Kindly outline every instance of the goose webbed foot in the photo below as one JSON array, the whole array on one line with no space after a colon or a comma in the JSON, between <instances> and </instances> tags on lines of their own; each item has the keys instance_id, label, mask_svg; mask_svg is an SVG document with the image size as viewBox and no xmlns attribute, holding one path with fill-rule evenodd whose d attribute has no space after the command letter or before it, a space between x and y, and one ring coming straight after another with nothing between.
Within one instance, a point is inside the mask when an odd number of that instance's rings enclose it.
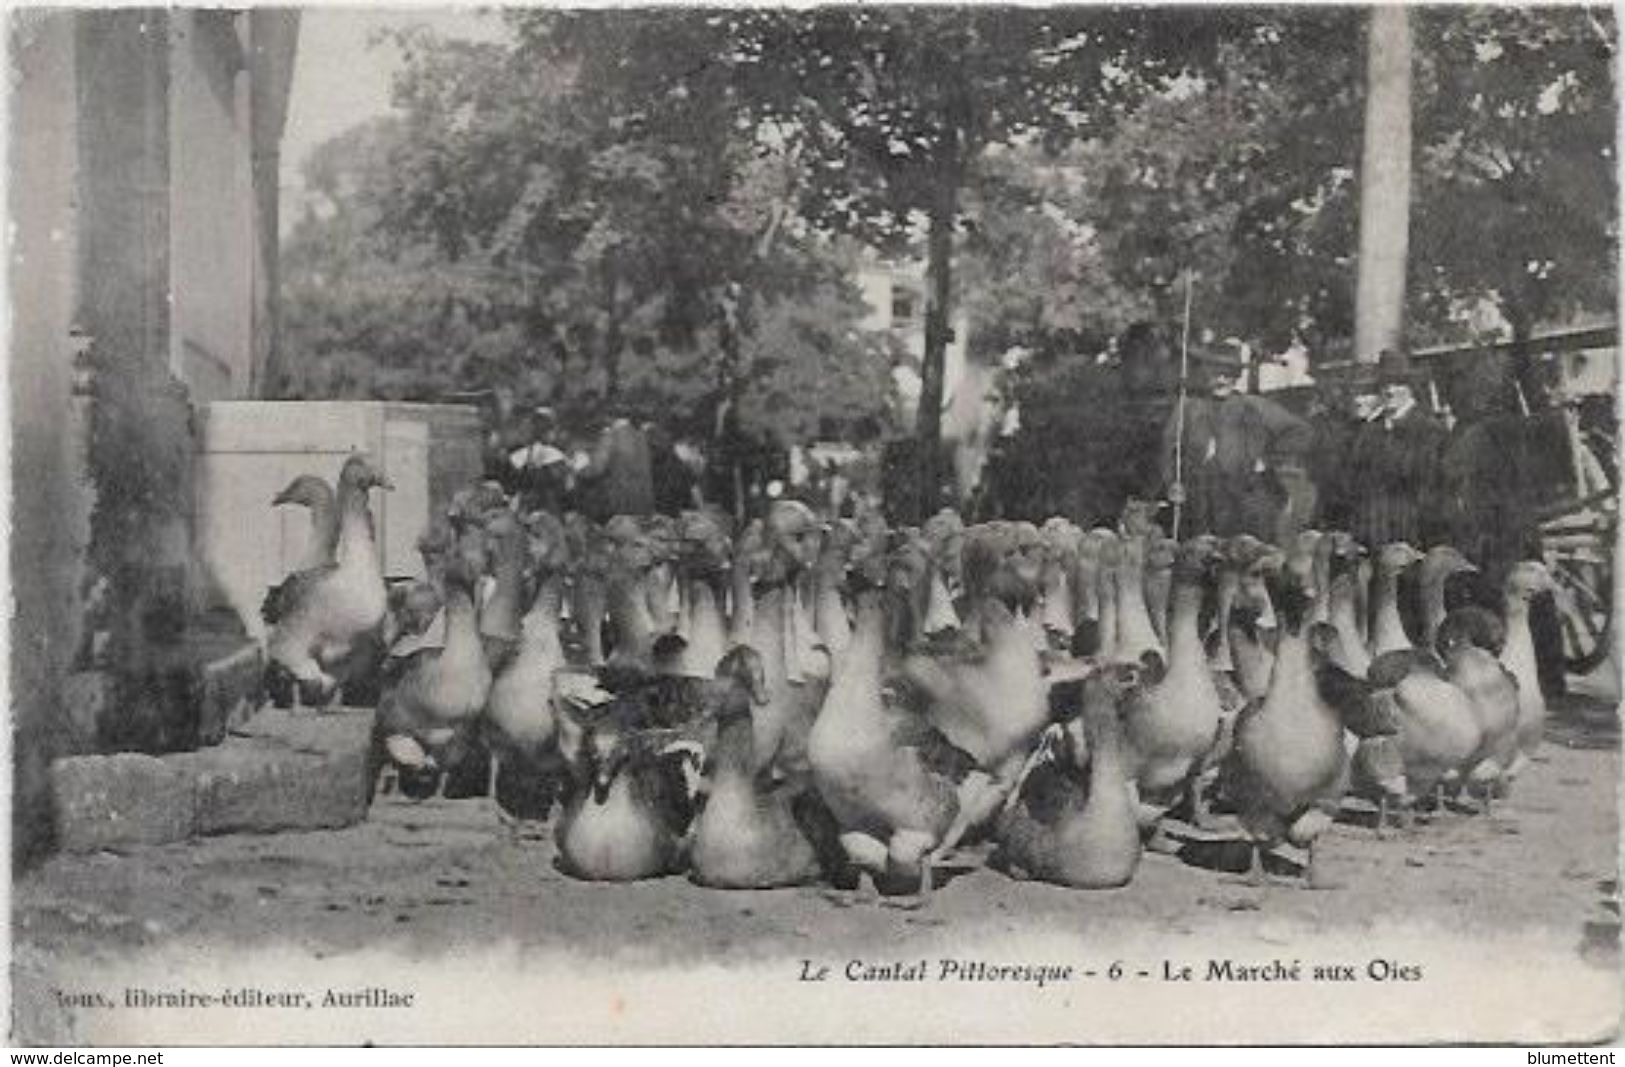
<instances>
[{"instance_id":1,"label":"goose webbed foot","mask_svg":"<svg viewBox=\"0 0 1625 1067\"><path fill-rule=\"evenodd\" d=\"M859 871L857 878L857 885L851 889L829 887L820 891L820 895L826 900L838 907L847 908L870 905L881 899L872 877L868 871Z\"/></svg>"},{"instance_id":2,"label":"goose webbed foot","mask_svg":"<svg viewBox=\"0 0 1625 1067\"><path fill-rule=\"evenodd\" d=\"M1264 888L1268 883L1268 878L1264 863L1264 846L1258 842L1252 842L1250 846L1250 861L1245 883L1254 888Z\"/></svg>"},{"instance_id":3,"label":"goose webbed foot","mask_svg":"<svg viewBox=\"0 0 1625 1067\"><path fill-rule=\"evenodd\" d=\"M928 862L922 861L920 865L920 876L917 891L912 894L893 896L882 896L879 901L882 906L905 911L914 911L923 909L930 903L933 891L932 865Z\"/></svg>"}]
</instances>

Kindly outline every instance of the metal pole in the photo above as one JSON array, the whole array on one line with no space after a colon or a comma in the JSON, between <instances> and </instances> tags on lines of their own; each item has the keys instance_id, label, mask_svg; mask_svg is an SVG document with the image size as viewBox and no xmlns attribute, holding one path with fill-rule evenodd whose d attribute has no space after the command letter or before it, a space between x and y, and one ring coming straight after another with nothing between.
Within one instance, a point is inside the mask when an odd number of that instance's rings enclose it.
<instances>
[{"instance_id":1,"label":"metal pole","mask_svg":"<svg viewBox=\"0 0 1625 1067\"><path fill-rule=\"evenodd\" d=\"M1174 502L1172 535L1175 540L1180 538L1184 492L1183 445L1185 433L1185 413L1187 392L1189 349L1188 345L1191 319L1193 286L1192 272L1188 267L1185 273L1186 288L1181 339L1179 384L1176 405L1175 474L1175 484L1180 487L1179 499Z\"/></svg>"}]
</instances>

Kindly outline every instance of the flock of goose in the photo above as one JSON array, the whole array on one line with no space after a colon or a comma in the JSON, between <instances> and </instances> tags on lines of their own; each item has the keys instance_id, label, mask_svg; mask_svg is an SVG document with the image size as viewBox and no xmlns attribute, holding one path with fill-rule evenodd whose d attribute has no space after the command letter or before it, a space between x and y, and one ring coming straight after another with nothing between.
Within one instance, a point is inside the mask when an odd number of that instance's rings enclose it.
<instances>
[{"instance_id":1,"label":"flock of goose","mask_svg":"<svg viewBox=\"0 0 1625 1067\"><path fill-rule=\"evenodd\" d=\"M1553 585L1539 562L1512 567L1499 605L1447 608L1446 582L1474 566L1451 547L1381 546L1372 554L1344 532L1310 532L1282 547L1248 537L1167 539L1149 506L1132 501L1114 528L999 521L967 526L946 510L918 528L889 529L878 516L824 523L799 503L782 502L738 532L715 513L615 519L600 527L576 515L520 514L494 483L468 487L419 540L427 577L389 589L382 576L367 494L388 484L363 455L346 461L334 489L315 475L298 478L275 501L310 508L313 556L266 597L272 697L320 709L359 677L376 684L375 758L382 787L441 791L450 772L488 752L491 800L504 780L540 789L544 817L556 795L563 808L552 823L561 869L582 879L621 881L685 872L702 886L753 888L825 882L836 899L922 904L941 875L977 855L1012 875L1081 888L1119 887L1132 880L1144 850L1212 834L1250 843L1252 876L1263 879L1266 854L1315 883L1315 842L1352 796L1376 809L1376 832L1422 808L1486 811L1507 792L1541 742L1545 714L1528 620L1529 601Z\"/></svg>"}]
</instances>

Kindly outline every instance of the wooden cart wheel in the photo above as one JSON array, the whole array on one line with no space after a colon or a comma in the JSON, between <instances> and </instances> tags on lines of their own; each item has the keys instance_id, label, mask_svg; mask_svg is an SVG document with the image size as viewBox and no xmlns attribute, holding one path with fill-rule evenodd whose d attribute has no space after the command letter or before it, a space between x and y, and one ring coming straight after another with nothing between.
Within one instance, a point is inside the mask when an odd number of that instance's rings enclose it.
<instances>
[{"instance_id":1,"label":"wooden cart wheel","mask_svg":"<svg viewBox=\"0 0 1625 1067\"><path fill-rule=\"evenodd\" d=\"M1543 540L1543 558L1557 586L1556 603L1562 635L1565 662L1569 673L1584 674L1594 669L1606 659L1610 649L1614 595L1612 556L1613 522L1599 522L1591 531L1558 533L1548 530Z\"/></svg>"}]
</instances>

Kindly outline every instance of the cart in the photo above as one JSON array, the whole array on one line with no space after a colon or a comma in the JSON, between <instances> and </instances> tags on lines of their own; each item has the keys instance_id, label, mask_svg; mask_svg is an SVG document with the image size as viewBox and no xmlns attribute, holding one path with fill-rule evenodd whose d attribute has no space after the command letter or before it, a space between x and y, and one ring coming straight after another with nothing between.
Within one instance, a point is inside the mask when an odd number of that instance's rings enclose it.
<instances>
[{"instance_id":1,"label":"cart","mask_svg":"<svg viewBox=\"0 0 1625 1067\"><path fill-rule=\"evenodd\" d=\"M1567 470L1557 484L1531 488L1545 496L1534 515L1539 555L1557 585L1555 597L1567 671L1577 674L1589 673L1606 660L1611 649L1615 596L1613 559L1618 517L1617 423L1613 407L1618 375L1617 326L1607 325L1544 336L1528 342L1528 351L1552 363L1552 401L1560 413ZM1507 344L1417 352L1422 359L1509 349Z\"/></svg>"}]
</instances>

